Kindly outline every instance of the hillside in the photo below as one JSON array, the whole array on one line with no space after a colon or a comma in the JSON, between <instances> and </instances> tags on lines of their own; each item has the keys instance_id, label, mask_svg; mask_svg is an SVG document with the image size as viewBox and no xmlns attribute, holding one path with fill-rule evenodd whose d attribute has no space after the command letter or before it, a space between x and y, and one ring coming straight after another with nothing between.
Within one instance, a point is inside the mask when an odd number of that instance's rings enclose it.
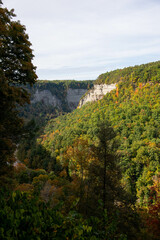
<instances>
[{"instance_id":1,"label":"hillside","mask_svg":"<svg viewBox=\"0 0 160 240\"><path fill-rule=\"evenodd\" d=\"M136 201L141 204L147 204L149 191L150 186L153 184L153 178L158 174L160 165L160 131L159 127L160 121L160 62L157 62L144 65L126 68L101 75L97 80L96 83L105 83L109 84L113 83L117 83L117 89L105 95L103 99L93 103L88 103L81 108L67 115L51 120L45 128L44 133L39 140L43 147L48 151L63 165L63 158L62 154L81 137L88 140L91 144L96 144L96 134L98 122L105 119L110 122L116 133L116 139L118 142L117 153L120 157L119 161L123 174L122 182L125 189L132 194L133 201Z\"/></svg>"},{"instance_id":2,"label":"hillside","mask_svg":"<svg viewBox=\"0 0 160 240\"><path fill-rule=\"evenodd\" d=\"M82 96L82 100L90 93L94 94L94 90L101 89L112 84L113 88L104 96L100 94L97 101L89 101L71 112L58 116L49 113L50 119L44 127L38 126L41 121L41 117L46 119L46 113L42 111L42 117L38 111L36 122L30 120L25 128L25 134L18 148L18 158L21 162L16 165L14 174L16 185L15 190L9 200L1 201L1 207L5 207L3 211L9 222L15 209L17 216L13 222L21 224L20 218L26 223L30 219L31 236L38 236L42 239L48 235L52 239L89 239L102 240L106 239L121 240L133 240L138 239L159 240L160 208L159 202L160 198L160 93L160 62L156 62L117 70L100 75L94 83L94 87ZM63 98L66 99L68 88L61 92L64 82L59 82L52 92L52 82L38 82L39 86L38 93L44 91L40 96L50 96L51 91L63 104ZM64 106L63 113L68 111L65 104L55 106L51 99L36 101L40 98L36 94L37 90L33 88L31 100L32 104L39 104L43 109L50 101L59 114L60 107ZM25 224L15 229L20 236ZM84 88L78 85L82 89Z\"/></svg>"},{"instance_id":3,"label":"hillside","mask_svg":"<svg viewBox=\"0 0 160 240\"><path fill-rule=\"evenodd\" d=\"M158 5L145 5L145 12L142 4L135 5L130 2L128 6L122 2L116 6L108 1L106 7L102 6L98 3L91 4L83 0L77 8L77 2L56 5L55 12L50 4L48 11L45 4L40 1L33 24L32 12L35 13L34 9L29 12L29 23L33 34L40 30L40 35L36 34L37 42L33 35L37 68L33 63L34 53L25 26L17 19L13 9L7 9L0 0L0 125L0 240L160 240L160 61L112 71L101 74L95 81L41 81L37 81L36 68L40 74L46 73L49 79L54 72L54 76L74 76L78 77L92 76L103 67L104 63L111 67L114 62L118 64L122 56L121 64L125 64L126 59L134 60L138 57L140 61L147 58L153 59L158 56L157 28L153 28L157 23ZM15 2L20 15L23 11L24 21L27 17L27 6ZM43 32L39 28L41 20L46 25L49 32ZM130 14L127 22L127 15L123 16L124 10ZM50 14L54 19L50 25ZM114 45L108 42L107 35ZM154 34L155 29L155 40L150 36ZM144 32L146 24L149 28ZM138 42L134 42L137 35ZM131 26L135 22L135 28Z\"/></svg>"},{"instance_id":4,"label":"hillside","mask_svg":"<svg viewBox=\"0 0 160 240\"><path fill-rule=\"evenodd\" d=\"M95 83L96 84L100 84L104 83L108 84L122 82L124 83L126 87L131 84L136 86L140 83L145 83L150 81L153 83L159 82L160 74L160 66L159 68L160 61L156 61L158 62L147 63L149 64L143 64L139 66L129 67L123 69L119 69L109 72L102 74L98 77Z\"/></svg>"}]
</instances>

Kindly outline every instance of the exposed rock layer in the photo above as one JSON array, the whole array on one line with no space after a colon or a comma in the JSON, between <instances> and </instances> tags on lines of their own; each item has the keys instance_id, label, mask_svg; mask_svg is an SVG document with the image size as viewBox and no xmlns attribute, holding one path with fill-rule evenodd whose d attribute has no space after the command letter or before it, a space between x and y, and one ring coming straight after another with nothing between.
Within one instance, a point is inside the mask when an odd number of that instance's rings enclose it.
<instances>
[{"instance_id":1,"label":"exposed rock layer","mask_svg":"<svg viewBox=\"0 0 160 240\"><path fill-rule=\"evenodd\" d=\"M33 97L33 100L31 100L31 103L34 103L42 101L44 104L49 105L53 105L54 107L57 106L61 106L61 102L55 95L51 95L53 94L48 90L44 90L40 91L37 89Z\"/></svg>"},{"instance_id":2,"label":"exposed rock layer","mask_svg":"<svg viewBox=\"0 0 160 240\"><path fill-rule=\"evenodd\" d=\"M94 85L93 89L89 90L87 94L88 95L86 95L81 99L79 103L79 107L81 107L88 102L91 102L96 101L102 99L105 94L115 89L116 89L116 84L112 84L108 85L106 84L103 84L99 85Z\"/></svg>"},{"instance_id":3,"label":"exposed rock layer","mask_svg":"<svg viewBox=\"0 0 160 240\"><path fill-rule=\"evenodd\" d=\"M116 89L116 84L112 84L108 85L106 84L103 84L99 85L94 85L93 89L89 90L87 94L83 97L82 97L87 91L87 89L75 89L69 88L67 91L66 97L65 100L70 110L74 110L78 105L79 103L79 107L81 107L88 102L91 102L96 101L102 99L105 94L113 90L114 89ZM34 104L34 103L42 101L45 105L51 105L55 107L61 107L62 103L62 102L56 95L52 95L51 91L47 90L41 90L37 89L32 98L31 103Z\"/></svg>"},{"instance_id":4,"label":"exposed rock layer","mask_svg":"<svg viewBox=\"0 0 160 240\"><path fill-rule=\"evenodd\" d=\"M71 110L75 109L78 105L81 98L87 91L87 89L73 89L69 88L67 92L67 96L66 98L68 105Z\"/></svg>"},{"instance_id":5,"label":"exposed rock layer","mask_svg":"<svg viewBox=\"0 0 160 240\"><path fill-rule=\"evenodd\" d=\"M37 89L33 96L33 99L31 101L32 104L42 101L43 103L47 105L51 105L55 107L61 107L62 103L60 99L57 96L53 95L52 94L49 90L41 90L41 91ZM87 89L75 89L69 88L67 91L66 97L65 101L66 101L70 110L72 110L76 108L77 107L82 96L86 93Z\"/></svg>"}]
</instances>

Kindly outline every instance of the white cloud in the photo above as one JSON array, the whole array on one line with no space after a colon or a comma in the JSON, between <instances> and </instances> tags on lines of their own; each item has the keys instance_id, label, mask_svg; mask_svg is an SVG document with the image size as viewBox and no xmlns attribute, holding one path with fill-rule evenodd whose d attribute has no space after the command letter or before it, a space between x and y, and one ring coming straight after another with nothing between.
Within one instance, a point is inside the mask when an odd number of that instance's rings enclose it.
<instances>
[{"instance_id":1,"label":"white cloud","mask_svg":"<svg viewBox=\"0 0 160 240\"><path fill-rule=\"evenodd\" d=\"M103 71L121 66L127 66L150 61L157 60L160 54L160 34L159 30L160 14L160 4L159 0L106 0L40 0L6 0L4 5L10 8L14 8L18 18L27 28L33 46L35 57L34 63L38 66L37 67L40 80L44 77L50 79L64 77L83 79L95 78Z\"/></svg>"}]
</instances>

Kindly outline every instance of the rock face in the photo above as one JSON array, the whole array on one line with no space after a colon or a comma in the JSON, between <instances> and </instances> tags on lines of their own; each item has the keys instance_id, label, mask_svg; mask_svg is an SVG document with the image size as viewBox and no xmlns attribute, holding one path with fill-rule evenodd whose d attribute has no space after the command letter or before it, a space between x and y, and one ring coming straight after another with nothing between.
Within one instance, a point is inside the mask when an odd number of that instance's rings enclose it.
<instances>
[{"instance_id":1,"label":"rock face","mask_svg":"<svg viewBox=\"0 0 160 240\"><path fill-rule=\"evenodd\" d=\"M93 89L89 90L87 94L81 100L81 98L87 91L87 89L77 89L69 88L67 91L67 93L65 99L64 99L67 104L69 109L72 110L74 110L79 104L79 107L82 107L85 103L90 102L96 101L102 99L105 94L113 90L114 89L116 89L116 84L106 85L108 84L103 84L101 85L94 85ZM42 102L46 105L51 105L54 107L59 107L59 109L62 105L62 102L57 96L52 94L50 90L40 90L38 88L32 97L31 103L33 104L38 102Z\"/></svg>"},{"instance_id":2,"label":"rock face","mask_svg":"<svg viewBox=\"0 0 160 240\"><path fill-rule=\"evenodd\" d=\"M61 107L62 103L60 99L59 99L48 90L41 90L41 91L37 89L33 96L32 101L31 99L31 104L33 104L41 101L46 105L51 105L55 107ZM69 88L67 91L66 98L65 100L70 110L74 110L78 105L81 98L87 91L87 89L75 89Z\"/></svg>"},{"instance_id":3,"label":"rock face","mask_svg":"<svg viewBox=\"0 0 160 240\"><path fill-rule=\"evenodd\" d=\"M33 97L33 100L31 100L31 103L34 103L42 101L44 104L49 105L53 105L54 107L57 106L61 106L61 102L55 95L51 95L53 94L48 90L44 90L40 91L37 89Z\"/></svg>"},{"instance_id":4,"label":"rock face","mask_svg":"<svg viewBox=\"0 0 160 240\"><path fill-rule=\"evenodd\" d=\"M68 105L71 110L75 109L78 105L81 98L87 91L87 89L73 89L69 88L67 92L67 96L66 98Z\"/></svg>"},{"instance_id":5,"label":"rock face","mask_svg":"<svg viewBox=\"0 0 160 240\"><path fill-rule=\"evenodd\" d=\"M114 89L116 89L116 84L112 84L108 85L106 84L103 84L99 85L94 85L93 89L89 90L87 95L86 95L81 99L79 103L79 107L81 107L88 102L91 102L96 101L102 99L105 94L113 90Z\"/></svg>"}]
</instances>

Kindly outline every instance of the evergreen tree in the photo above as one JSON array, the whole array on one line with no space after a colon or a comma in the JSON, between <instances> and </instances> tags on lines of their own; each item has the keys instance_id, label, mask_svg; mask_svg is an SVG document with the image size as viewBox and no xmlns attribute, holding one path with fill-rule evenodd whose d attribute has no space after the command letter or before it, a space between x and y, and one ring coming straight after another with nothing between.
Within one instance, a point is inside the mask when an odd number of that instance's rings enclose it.
<instances>
[{"instance_id":1,"label":"evergreen tree","mask_svg":"<svg viewBox=\"0 0 160 240\"><path fill-rule=\"evenodd\" d=\"M13 18L15 17L14 10L9 11L7 8L3 8L3 4L0 0L0 103L0 153L0 177L6 173L12 168L12 165L15 159L14 154L17 142L22 130L23 122L19 117L16 109L18 105L22 105L27 102L29 103L29 97L28 93L24 90L20 84L26 85L25 84L29 83L30 85L34 84L37 77L35 72L35 68L32 63L33 55L28 35L25 33L26 29L19 21L14 21Z\"/></svg>"},{"instance_id":2,"label":"evergreen tree","mask_svg":"<svg viewBox=\"0 0 160 240\"><path fill-rule=\"evenodd\" d=\"M117 157L116 152L114 148L116 143L115 138L116 135L113 129L108 122L104 120L99 123L97 127L97 141L96 146L92 148L94 159L90 165L89 170L89 177L88 179L90 187L90 199L89 201L93 202L93 206L95 207L95 202L97 202L97 209L99 214L105 213L106 209L108 213L112 213L115 208L117 207L117 202L122 200L122 189L120 185L121 173L117 161ZM101 200L102 204L102 213L98 208L98 200ZM93 213L93 209L89 211ZM89 209L92 205L91 203Z\"/></svg>"}]
</instances>

